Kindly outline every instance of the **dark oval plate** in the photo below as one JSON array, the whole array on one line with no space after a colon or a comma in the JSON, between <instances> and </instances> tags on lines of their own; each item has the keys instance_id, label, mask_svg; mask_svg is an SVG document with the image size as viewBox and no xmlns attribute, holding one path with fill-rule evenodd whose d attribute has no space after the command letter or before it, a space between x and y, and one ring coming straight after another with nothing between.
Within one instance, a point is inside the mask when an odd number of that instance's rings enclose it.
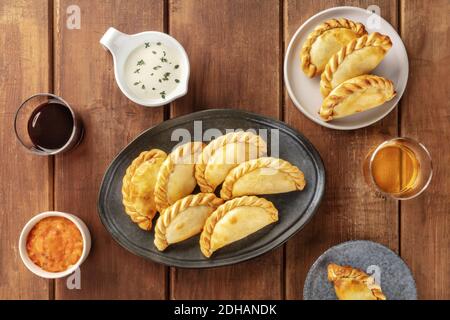
<instances>
[{"instance_id":1,"label":"dark oval plate","mask_svg":"<svg viewBox=\"0 0 450 320\"><path fill-rule=\"evenodd\" d=\"M282 122L269 118L243 111L228 109L217 109L198 112L166 121L145 131L120 152L107 169L100 188L98 203L99 214L102 222L115 240L125 248L135 254L169 266L192 268L204 268L228 265L244 261L258 256L280 246L304 226L314 214L320 203L324 192L325 172L320 156L311 143L302 135ZM279 212L279 221L248 237L223 248L214 253L212 257L208 259L203 256L199 248L199 235L183 242L170 246L163 252L159 252L153 244L154 231L147 232L138 228L125 213L122 203L122 179L128 166L142 151L157 147L169 153L179 142L179 137L192 136L195 141L203 140L202 134L215 136L225 133L225 129L232 130L241 129L245 130L252 129L256 130L263 136L266 131L270 155L277 152L276 143L272 149L270 141L279 141L279 157L288 161L299 167L304 172L307 184L303 191L267 196L263 196L273 202Z\"/></svg>"},{"instance_id":2,"label":"dark oval plate","mask_svg":"<svg viewBox=\"0 0 450 320\"><path fill-rule=\"evenodd\" d=\"M329 263L335 263L341 265L348 265L361 270L375 277L379 282L383 292L388 300L417 300L416 284L410 270L404 261L394 252L388 248L380 244L371 241L361 240L355 240L342 243L330 248L319 257L313 265L307 275L305 282L303 295L305 300L337 300L333 285L327 280L327 268Z\"/></svg>"}]
</instances>

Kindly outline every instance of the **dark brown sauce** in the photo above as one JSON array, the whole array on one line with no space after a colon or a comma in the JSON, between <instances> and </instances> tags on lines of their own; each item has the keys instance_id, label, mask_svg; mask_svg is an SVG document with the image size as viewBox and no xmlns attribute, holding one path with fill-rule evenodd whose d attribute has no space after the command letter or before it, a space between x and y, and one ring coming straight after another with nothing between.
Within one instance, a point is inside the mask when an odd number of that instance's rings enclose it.
<instances>
[{"instance_id":1,"label":"dark brown sauce","mask_svg":"<svg viewBox=\"0 0 450 320\"><path fill-rule=\"evenodd\" d=\"M62 148L69 140L73 131L74 125L74 120L71 111L63 104L56 102L49 102L44 104L43 104L36 108L28 121L28 133L31 140L36 147L43 150L56 150Z\"/></svg>"}]
</instances>

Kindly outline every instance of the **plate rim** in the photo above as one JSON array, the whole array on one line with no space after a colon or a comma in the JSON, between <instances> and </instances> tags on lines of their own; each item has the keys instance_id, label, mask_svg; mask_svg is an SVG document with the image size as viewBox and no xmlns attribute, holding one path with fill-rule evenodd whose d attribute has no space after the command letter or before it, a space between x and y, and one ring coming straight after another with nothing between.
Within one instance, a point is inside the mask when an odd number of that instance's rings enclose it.
<instances>
[{"instance_id":1,"label":"plate rim","mask_svg":"<svg viewBox=\"0 0 450 320\"><path fill-rule=\"evenodd\" d=\"M406 70L405 71L406 76L404 84L401 88L398 88L397 96L393 98L397 101L384 113L365 124L360 124L348 126L337 125L329 122L321 121L315 118L307 112L307 111L299 102L295 97L290 82L288 75L288 56L292 55L294 43L297 39L300 32L314 19L329 12L351 10L367 13L367 10L359 7L349 6L338 6L323 10L310 17L299 27L297 29L290 40L284 56L283 67L283 72L284 84L288 93L289 98L297 109L310 120L317 124L330 129L340 130L345 131L361 129L372 125L383 119L393 111L398 105L406 89L409 77L409 60L406 48L402 39L395 28L386 20L381 15L379 16L383 22L390 26L395 32L401 40L399 44L406 57L405 66Z\"/></svg>"},{"instance_id":2,"label":"plate rim","mask_svg":"<svg viewBox=\"0 0 450 320\"><path fill-rule=\"evenodd\" d=\"M277 248L282 245L303 228L309 222L319 209L321 203L325 192L326 174L322 158L317 150L311 142L302 134L295 129L280 120L243 110L239 109L233 109L222 108L202 110L166 120L147 129L139 134L123 148L121 149L111 161L105 171L99 188L97 200L97 212L103 226L113 239L117 243L128 251L136 255L144 258L167 266L196 269L213 268L237 264L253 259L269 252ZM310 155L317 172L317 180L316 189L312 198L311 203L318 203L314 206L310 205L304 212L305 219L300 218L295 223L288 227L285 233L254 251L220 260L208 259L203 262L175 259L165 256L153 253L146 255L130 241L125 237L120 237L111 230L111 223L104 213L102 199L109 188L105 187L108 185L107 176L123 152L130 148L133 143L147 132L158 129L165 130L175 123L195 120L200 116L208 116L229 115L231 114L240 115L254 120L272 123L277 127L281 127L288 133L301 142Z\"/></svg>"},{"instance_id":3,"label":"plate rim","mask_svg":"<svg viewBox=\"0 0 450 320\"><path fill-rule=\"evenodd\" d=\"M360 240L350 240L339 243L330 247L323 252L314 262L309 269L307 274L305 278L303 289L303 300L315 300L308 297L306 297L306 293L310 289L306 289L307 285L311 280L312 276L312 270L317 267L317 266L323 257L332 250L347 245L354 243L368 243L376 246L391 253L397 257L405 266L407 271L413 282L413 286L415 290L415 295L414 300L417 300L418 296L417 291L417 287L415 279L410 268L406 262L405 262L401 256L388 247L375 241L358 239Z\"/></svg>"}]
</instances>

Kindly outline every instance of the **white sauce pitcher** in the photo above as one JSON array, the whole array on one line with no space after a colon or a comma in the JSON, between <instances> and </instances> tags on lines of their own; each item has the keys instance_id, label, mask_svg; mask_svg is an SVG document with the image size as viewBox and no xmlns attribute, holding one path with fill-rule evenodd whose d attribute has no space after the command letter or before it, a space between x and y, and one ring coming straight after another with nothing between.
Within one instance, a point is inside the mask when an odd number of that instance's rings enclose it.
<instances>
[{"instance_id":1,"label":"white sauce pitcher","mask_svg":"<svg viewBox=\"0 0 450 320\"><path fill-rule=\"evenodd\" d=\"M112 27L110 27L99 41L107 51L108 49L113 56L115 78L118 85L124 95L134 102L140 105L152 107L162 106L171 102L187 93L190 70L189 60L186 52L179 42L172 37L164 33L155 31L148 31L130 35L121 32ZM159 47L158 53L164 52L164 57L167 53L160 48L166 48L179 59L176 63L159 56L152 59L153 63L158 59L163 59L155 65L155 77L157 77L158 67L161 69L161 65L168 70L176 71L177 75L175 80L169 71L160 76L159 79L155 79L157 85L151 85L146 87L141 81L130 82L131 77L136 77L136 72L139 72L139 61L134 71L130 71L130 61L127 60L133 52L145 45L145 47L158 45L163 47ZM146 66L147 73L141 76L149 77L154 75L147 70L153 71L153 66ZM168 84L170 84L170 90L163 90ZM139 94L139 90L142 86L142 95ZM156 53L149 47L150 51ZM136 88L132 88L133 84Z\"/></svg>"}]
</instances>

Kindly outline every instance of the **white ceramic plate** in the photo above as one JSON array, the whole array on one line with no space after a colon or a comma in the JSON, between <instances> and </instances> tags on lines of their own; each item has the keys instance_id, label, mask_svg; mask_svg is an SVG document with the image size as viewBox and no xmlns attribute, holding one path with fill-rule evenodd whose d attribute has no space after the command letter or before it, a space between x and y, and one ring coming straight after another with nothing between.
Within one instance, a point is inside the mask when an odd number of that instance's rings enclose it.
<instances>
[{"instance_id":1,"label":"white ceramic plate","mask_svg":"<svg viewBox=\"0 0 450 320\"><path fill-rule=\"evenodd\" d=\"M396 106L404 91L407 83L409 66L406 50L400 37L396 31L387 21L367 10L355 7L337 7L322 11L309 19L296 31L288 46L284 62L284 81L290 97L297 108L313 121L325 127L343 130L351 130L366 127L382 119ZM311 79L304 74L301 68L300 54L301 48L309 33L319 24L329 19L343 17L364 24L369 34L375 31L387 35L391 38L393 45L381 63L372 73L389 79L394 82L397 95L390 101L380 106L364 112L344 118L325 122L319 117L318 112L322 99L319 88L320 76Z\"/></svg>"}]
</instances>

